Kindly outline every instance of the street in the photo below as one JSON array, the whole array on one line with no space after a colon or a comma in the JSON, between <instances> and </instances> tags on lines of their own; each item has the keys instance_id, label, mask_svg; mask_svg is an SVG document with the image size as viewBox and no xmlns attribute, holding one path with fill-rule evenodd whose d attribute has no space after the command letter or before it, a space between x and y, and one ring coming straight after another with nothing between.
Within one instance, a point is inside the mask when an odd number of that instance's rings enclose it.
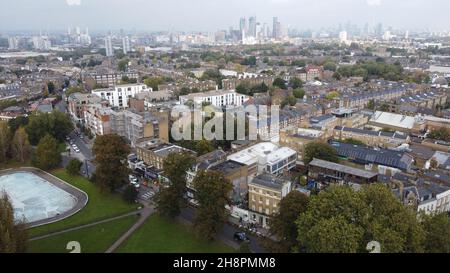
<instances>
[{"instance_id":1,"label":"street","mask_svg":"<svg viewBox=\"0 0 450 273\"><path fill-rule=\"evenodd\" d=\"M223 241L233 241L233 237L235 232L239 232L243 231L239 229L228 223L226 223L223 228L221 232L218 235L218 239L222 240ZM266 253L266 251L260 246L258 242L258 238L252 235L248 234L248 232L246 232L247 237L250 239L250 248L252 252L257 253ZM184 209L183 209L179 217L183 219L192 223L193 221L195 212L193 208L189 207Z\"/></svg>"}]
</instances>

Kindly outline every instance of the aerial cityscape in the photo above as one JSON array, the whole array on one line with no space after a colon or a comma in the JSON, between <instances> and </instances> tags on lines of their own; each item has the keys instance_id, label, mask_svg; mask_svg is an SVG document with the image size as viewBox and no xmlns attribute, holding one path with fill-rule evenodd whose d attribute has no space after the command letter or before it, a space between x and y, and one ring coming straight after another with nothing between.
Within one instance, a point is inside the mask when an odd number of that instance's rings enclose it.
<instances>
[{"instance_id":1,"label":"aerial cityscape","mask_svg":"<svg viewBox=\"0 0 450 273\"><path fill-rule=\"evenodd\" d=\"M166 1L78 0L8 1L1 2L0 33L0 253L199 253L232 254L242 257L249 254L308 253L450 253L450 35L449 2L437 0L321 0L313 1L274 0ZM236 267L276 267L276 260L251 258L232 264ZM173 268L208 268L209 260L174 260Z\"/></svg>"}]
</instances>

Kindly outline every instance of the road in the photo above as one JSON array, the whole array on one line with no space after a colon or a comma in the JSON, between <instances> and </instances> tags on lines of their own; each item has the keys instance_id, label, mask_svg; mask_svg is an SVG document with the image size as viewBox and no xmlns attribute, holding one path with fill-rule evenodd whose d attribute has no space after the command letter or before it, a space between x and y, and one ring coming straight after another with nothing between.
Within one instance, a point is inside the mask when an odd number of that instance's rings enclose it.
<instances>
[{"instance_id":1,"label":"road","mask_svg":"<svg viewBox=\"0 0 450 273\"><path fill-rule=\"evenodd\" d=\"M227 241L233 241L233 237L235 232L237 232L242 231L228 223L226 223L223 228L221 232L218 235L218 239L219 239L226 242ZM257 253L264 253L268 252L264 250L258 243L258 238L251 235L250 236L247 232L247 237L249 237L250 241L250 248L252 252ZM187 221L192 223L194 218L194 214L195 212L193 208L189 207L184 209L183 209L179 217Z\"/></svg>"},{"instance_id":2,"label":"road","mask_svg":"<svg viewBox=\"0 0 450 273\"><path fill-rule=\"evenodd\" d=\"M80 152L81 153L75 153L73 149L71 147L71 157L74 157L80 160L83 164L81 168L81 173L85 176L91 176L95 171L95 165L92 163L93 157L90 145L86 143L85 139L86 138L82 139L74 132L72 132L69 136L74 142L75 145L79 148Z\"/></svg>"}]
</instances>

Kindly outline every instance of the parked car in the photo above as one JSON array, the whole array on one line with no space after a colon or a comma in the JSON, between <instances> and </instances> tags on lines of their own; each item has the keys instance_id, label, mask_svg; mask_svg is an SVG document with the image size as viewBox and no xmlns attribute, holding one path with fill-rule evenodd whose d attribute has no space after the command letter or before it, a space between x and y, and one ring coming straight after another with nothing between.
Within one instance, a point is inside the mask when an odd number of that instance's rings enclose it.
<instances>
[{"instance_id":1,"label":"parked car","mask_svg":"<svg viewBox=\"0 0 450 273\"><path fill-rule=\"evenodd\" d=\"M247 233L241 232L237 232L235 233L234 234L234 240L243 242L247 242L250 241L246 234Z\"/></svg>"}]
</instances>

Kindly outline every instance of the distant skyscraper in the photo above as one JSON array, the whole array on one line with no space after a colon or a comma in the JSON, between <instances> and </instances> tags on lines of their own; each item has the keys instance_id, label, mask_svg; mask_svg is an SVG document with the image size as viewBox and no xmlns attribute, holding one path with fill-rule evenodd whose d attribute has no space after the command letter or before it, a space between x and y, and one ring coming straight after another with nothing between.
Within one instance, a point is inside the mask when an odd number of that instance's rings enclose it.
<instances>
[{"instance_id":1,"label":"distant skyscraper","mask_svg":"<svg viewBox=\"0 0 450 273\"><path fill-rule=\"evenodd\" d=\"M245 17L241 17L243 18L240 18L239 27L240 27L239 29L242 34L243 30L245 33L247 30L247 21Z\"/></svg>"},{"instance_id":2,"label":"distant skyscraper","mask_svg":"<svg viewBox=\"0 0 450 273\"><path fill-rule=\"evenodd\" d=\"M126 36L122 38L123 49L123 53L126 54L132 51L131 50L130 40L128 36Z\"/></svg>"},{"instance_id":3,"label":"distant skyscraper","mask_svg":"<svg viewBox=\"0 0 450 273\"><path fill-rule=\"evenodd\" d=\"M16 37L9 37L8 40L8 49L13 50L17 50L18 48L18 38Z\"/></svg>"},{"instance_id":4,"label":"distant skyscraper","mask_svg":"<svg viewBox=\"0 0 450 273\"><path fill-rule=\"evenodd\" d=\"M339 39L341 43L347 43L348 38L348 34L347 31L341 31L339 34Z\"/></svg>"},{"instance_id":5,"label":"distant skyscraper","mask_svg":"<svg viewBox=\"0 0 450 273\"><path fill-rule=\"evenodd\" d=\"M105 39L105 43L106 55L107 56L109 57L114 55L114 53L112 45L112 41L111 36L107 36Z\"/></svg>"},{"instance_id":6,"label":"distant skyscraper","mask_svg":"<svg viewBox=\"0 0 450 273\"><path fill-rule=\"evenodd\" d=\"M256 17L250 17L249 20L249 24L248 35L254 37L256 37L256 26L257 24Z\"/></svg>"},{"instance_id":7,"label":"distant skyscraper","mask_svg":"<svg viewBox=\"0 0 450 273\"><path fill-rule=\"evenodd\" d=\"M31 40L33 44L33 47L37 50L49 50L51 46L51 44L50 39L46 36L35 36L34 38L33 36Z\"/></svg>"},{"instance_id":8,"label":"distant skyscraper","mask_svg":"<svg viewBox=\"0 0 450 273\"><path fill-rule=\"evenodd\" d=\"M273 17L273 29L272 27L273 32L272 36L275 40L276 39L280 38L281 34L280 31L281 33L281 25L279 21L278 22L278 17Z\"/></svg>"}]
</instances>

